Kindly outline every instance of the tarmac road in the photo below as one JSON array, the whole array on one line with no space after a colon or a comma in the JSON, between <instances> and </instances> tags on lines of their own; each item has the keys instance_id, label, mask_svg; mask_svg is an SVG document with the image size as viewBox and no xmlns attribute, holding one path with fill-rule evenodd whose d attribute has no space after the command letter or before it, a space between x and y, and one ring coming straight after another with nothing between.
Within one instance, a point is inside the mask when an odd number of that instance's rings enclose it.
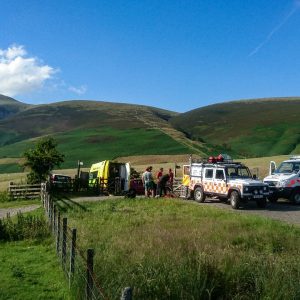
<instances>
[{"instance_id":1,"label":"tarmac road","mask_svg":"<svg viewBox=\"0 0 300 300\"><path fill-rule=\"evenodd\" d=\"M262 216L282 221L292 224L296 225L300 225L300 206L294 205L284 199L279 199L277 203L269 203L268 201L265 209L257 208L255 201L250 201L242 206L237 210L232 209L230 204L226 204L214 199L206 199L204 203L200 203L200 205L212 205L224 209L231 210L237 213L244 214L253 214Z\"/></svg>"}]
</instances>

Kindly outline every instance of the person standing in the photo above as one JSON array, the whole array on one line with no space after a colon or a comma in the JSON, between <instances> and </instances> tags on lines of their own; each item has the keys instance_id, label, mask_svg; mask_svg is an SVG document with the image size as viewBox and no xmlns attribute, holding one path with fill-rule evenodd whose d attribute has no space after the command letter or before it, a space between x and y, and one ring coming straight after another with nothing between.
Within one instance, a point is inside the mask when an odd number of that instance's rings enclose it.
<instances>
[{"instance_id":1,"label":"person standing","mask_svg":"<svg viewBox=\"0 0 300 300\"><path fill-rule=\"evenodd\" d=\"M173 189L174 175L174 174L171 168L169 170L169 185L171 189L172 191Z\"/></svg>"},{"instance_id":2,"label":"person standing","mask_svg":"<svg viewBox=\"0 0 300 300\"><path fill-rule=\"evenodd\" d=\"M161 198L163 193L165 197L167 195L167 191L166 186L167 182L170 180L170 176L167 172L167 174L162 175L160 179L159 186L160 187L159 190L159 198L160 196Z\"/></svg>"},{"instance_id":3,"label":"person standing","mask_svg":"<svg viewBox=\"0 0 300 300\"><path fill-rule=\"evenodd\" d=\"M142 180L145 190L145 196L148 198L151 192L153 198L154 194L153 179L152 172L151 174L152 167L147 167L145 172L142 175Z\"/></svg>"},{"instance_id":4,"label":"person standing","mask_svg":"<svg viewBox=\"0 0 300 300\"><path fill-rule=\"evenodd\" d=\"M163 175L163 168L160 168L156 176L157 185L156 190L156 195L158 198L161 194L162 193L160 183L161 178Z\"/></svg>"}]
</instances>

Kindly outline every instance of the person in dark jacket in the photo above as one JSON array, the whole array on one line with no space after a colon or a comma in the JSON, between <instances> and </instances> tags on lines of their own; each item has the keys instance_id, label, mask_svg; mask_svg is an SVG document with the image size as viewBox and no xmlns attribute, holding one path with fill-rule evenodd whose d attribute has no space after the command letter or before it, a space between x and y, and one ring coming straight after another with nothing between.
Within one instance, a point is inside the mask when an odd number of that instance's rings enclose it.
<instances>
[{"instance_id":1,"label":"person in dark jacket","mask_svg":"<svg viewBox=\"0 0 300 300\"><path fill-rule=\"evenodd\" d=\"M170 178L170 176L168 173L163 175L160 178L159 183L157 187L158 188L157 192L157 196L160 197L162 196L162 192L165 196L166 194L166 185Z\"/></svg>"}]
</instances>

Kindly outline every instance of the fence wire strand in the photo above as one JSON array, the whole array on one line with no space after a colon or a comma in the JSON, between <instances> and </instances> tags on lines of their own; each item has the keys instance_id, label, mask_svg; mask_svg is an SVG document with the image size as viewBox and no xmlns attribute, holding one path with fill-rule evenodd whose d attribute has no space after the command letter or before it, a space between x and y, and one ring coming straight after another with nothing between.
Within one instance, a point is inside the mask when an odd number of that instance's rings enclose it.
<instances>
[{"instance_id":1,"label":"fence wire strand","mask_svg":"<svg viewBox=\"0 0 300 300\"><path fill-rule=\"evenodd\" d=\"M93 300L101 299L108 300L108 299L105 295L104 291L100 284L98 279L93 271L89 268L85 252L78 246L76 241L75 245L72 245L73 230L67 225L65 233L63 230L63 219L61 215L58 221L58 214L59 210L53 205L53 201L49 197L47 193L42 195L42 199L46 217L47 217L50 229L58 243L57 251L57 255L59 260L62 265L62 268L67 279L74 281L76 276L80 278L85 287L78 291L83 297L86 296L86 293L89 293ZM74 272L71 272L71 268L70 264L71 258L72 257L74 261ZM64 234L66 239L65 244L65 252L63 257L63 242ZM54 214L54 209L56 209L56 213ZM87 276L91 277L89 282L89 280ZM73 252L70 252L72 248Z\"/></svg>"}]
</instances>

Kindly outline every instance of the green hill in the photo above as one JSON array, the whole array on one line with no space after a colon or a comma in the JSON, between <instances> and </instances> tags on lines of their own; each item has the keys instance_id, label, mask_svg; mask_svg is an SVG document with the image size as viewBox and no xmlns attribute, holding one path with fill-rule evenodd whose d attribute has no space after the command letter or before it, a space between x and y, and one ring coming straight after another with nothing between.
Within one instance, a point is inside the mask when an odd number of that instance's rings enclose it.
<instances>
[{"instance_id":1,"label":"green hill","mask_svg":"<svg viewBox=\"0 0 300 300\"><path fill-rule=\"evenodd\" d=\"M281 154L300 153L300 98L270 98L265 99L237 101L212 105L196 109L173 117L170 121L173 126L178 130L185 132L187 136L193 140L200 141L210 145L215 149L215 153L222 151L228 152L238 156L253 157L278 155Z\"/></svg>"},{"instance_id":2,"label":"green hill","mask_svg":"<svg viewBox=\"0 0 300 300\"><path fill-rule=\"evenodd\" d=\"M87 167L96 161L134 155L183 154L194 153L204 157L214 154L227 152L235 157L252 157L269 156L296 153L300 153L300 98L277 98L237 101L212 105L200 108L181 114L170 111L147 106L95 101L67 101L41 105L28 105L17 101L11 98L0 95L0 173L19 171L17 163L23 152L32 145L37 138L47 135L51 135L58 140L60 149L66 158L63 168L72 168L76 166L78 160L82 160Z\"/></svg>"},{"instance_id":3,"label":"green hill","mask_svg":"<svg viewBox=\"0 0 300 300\"><path fill-rule=\"evenodd\" d=\"M0 120L1 120L18 113L30 106L27 104L22 103L12 98L2 95L0 95Z\"/></svg>"},{"instance_id":4,"label":"green hill","mask_svg":"<svg viewBox=\"0 0 300 300\"><path fill-rule=\"evenodd\" d=\"M44 105L34 105L26 107L0 121L0 158L20 157L25 150L30 147L36 138L47 135L55 137L59 143L59 148L65 155L66 159L63 168L75 167L78 160L83 160L86 167L94 162L106 159L114 159L120 156L127 156L140 154L170 154L201 153L203 146L199 143L190 142L181 132L174 130L168 121L178 113L146 106L92 101L66 101ZM11 164L1 164L0 172L17 171ZM8 104L14 103L13 98Z\"/></svg>"}]
</instances>

